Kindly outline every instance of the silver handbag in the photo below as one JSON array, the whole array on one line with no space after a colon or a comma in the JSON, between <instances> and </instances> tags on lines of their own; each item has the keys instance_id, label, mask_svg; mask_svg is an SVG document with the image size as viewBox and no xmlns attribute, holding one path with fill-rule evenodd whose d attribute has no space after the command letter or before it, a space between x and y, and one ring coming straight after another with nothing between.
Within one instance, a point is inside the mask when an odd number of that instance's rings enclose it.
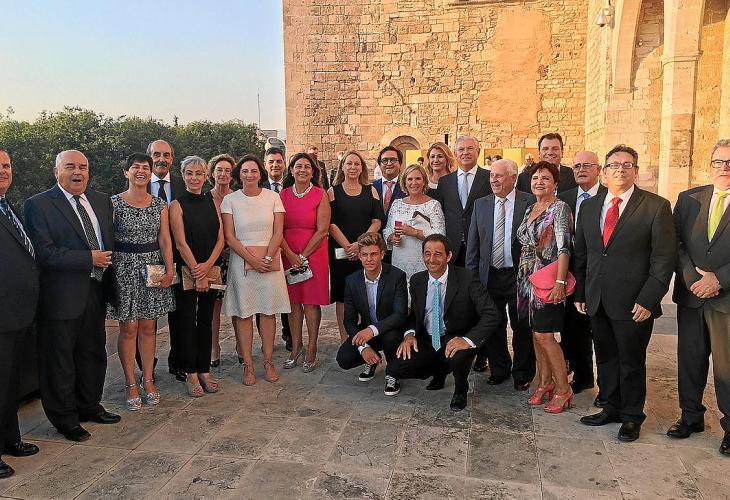
<instances>
[{"instance_id":1,"label":"silver handbag","mask_svg":"<svg viewBox=\"0 0 730 500\"><path fill-rule=\"evenodd\" d=\"M313 277L313 273L308 263L306 263L301 266L295 268L293 267L285 271L285 275L287 283L291 285L303 282L308 280Z\"/></svg>"}]
</instances>

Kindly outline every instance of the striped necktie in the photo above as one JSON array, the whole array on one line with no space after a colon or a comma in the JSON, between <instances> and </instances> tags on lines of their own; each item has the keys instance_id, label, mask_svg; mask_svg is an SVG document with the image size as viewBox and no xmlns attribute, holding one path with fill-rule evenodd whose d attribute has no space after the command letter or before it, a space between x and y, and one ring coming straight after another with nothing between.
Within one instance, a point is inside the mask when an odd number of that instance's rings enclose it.
<instances>
[{"instance_id":1,"label":"striped necktie","mask_svg":"<svg viewBox=\"0 0 730 500\"><path fill-rule=\"evenodd\" d=\"M442 336L441 323L442 319L441 314L441 285L440 281L436 280L434 282L434 287L432 299L431 320L431 329L432 345L435 351L438 351L441 347L441 334Z\"/></svg>"},{"instance_id":2,"label":"striped necktie","mask_svg":"<svg viewBox=\"0 0 730 500\"><path fill-rule=\"evenodd\" d=\"M100 250L100 245L90 217L86 209L80 201L80 196L74 194L73 198L75 201L77 210L82 222L84 231L91 250ZM93 272L94 278L101 282L104 271L104 268L94 267Z\"/></svg>"},{"instance_id":3,"label":"striped necktie","mask_svg":"<svg viewBox=\"0 0 730 500\"><path fill-rule=\"evenodd\" d=\"M24 246L31 256L35 257L34 248L21 223L12 211L6 198L2 197L0 200L0 207L5 215L10 220L23 243Z\"/></svg>"},{"instance_id":4,"label":"striped necktie","mask_svg":"<svg viewBox=\"0 0 730 500\"><path fill-rule=\"evenodd\" d=\"M505 205L506 199L500 198L496 198L497 205L497 218L495 222L492 257L492 263L493 267L500 269L505 266L505 218L506 220Z\"/></svg>"}]
</instances>

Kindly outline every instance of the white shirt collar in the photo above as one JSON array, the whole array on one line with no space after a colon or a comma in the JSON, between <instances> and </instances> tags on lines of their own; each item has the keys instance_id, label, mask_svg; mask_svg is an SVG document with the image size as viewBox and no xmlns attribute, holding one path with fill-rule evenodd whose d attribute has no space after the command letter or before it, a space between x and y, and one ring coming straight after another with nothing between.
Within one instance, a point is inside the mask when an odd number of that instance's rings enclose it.
<instances>
[{"instance_id":1,"label":"white shirt collar","mask_svg":"<svg viewBox=\"0 0 730 500\"><path fill-rule=\"evenodd\" d=\"M432 276L429 273L429 285L433 284L435 281L439 281L444 287L447 283L448 275L449 270L447 265L447 267L443 275L437 279Z\"/></svg>"},{"instance_id":2,"label":"white shirt collar","mask_svg":"<svg viewBox=\"0 0 730 500\"><path fill-rule=\"evenodd\" d=\"M713 187L713 195L711 196L716 196L721 193L730 194L730 190L726 190L724 191L716 187Z\"/></svg>"},{"instance_id":3,"label":"white shirt collar","mask_svg":"<svg viewBox=\"0 0 730 500\"><path fill-rule=\"evenodd\" d=\"M628 190L619 196L622 201L623 206L629 200L635 189L635 185L632 185ZM612 200L616 197L609 191L604 201L604 206L608 206L612 204Z\"/></svg>"},{"instance_id":4,"label":"white shirt collar","mask_svg":"<svg viewBox=\"0 0 730 500\"><path fill-rule=\"evenodd\" d=\"M516 194L516 189L513 188L513 189L504 199L511 202L513 203L515 202ZM502 199L504 198L501 198L495 195L495 198L498 199Z\"/></svg>"},{"instance_id":5,"label":"white shirt collar","mask_svg":"<svg viewBox=\"0 0 730 500\"><path fill-rule=\"evenodd\" d=\"M476 164L472 169L467 172L460 168L458 168L458 174L459 176L463 176L465 173L469 173L473 175L471 176L475 176L479 168L478 164L477 166Z\"/></svg>"},{"instance_id":6,"label":"white shirt collar","mask_svg":"<svg viewBox=\"0 0 730 500\"><path fill-rule=\"evenodd\" d=\"M170 183L171 179L171 176L169 170L167 174L164 178L159 178L156 174L152 173L151 180L152 183L160 181L158 180L163 180L169 183Z\"/></svg>"},{"instance_id":7,"label":"white shirt collar","mask_svg":"<svg viewBox=\"0 0 730 500\"><path fill-rule=\"evenodd\" d=\"M368 279L366 270L363 269L365 283L368 284L374 284L378 283L382 274L382 265L380 271L380 272L374 280L370 280Z\"/></svg>"},{"instance_id":8,"label":"white shirt collar","mask_svg":"<svg viewBox=\"0 0 730 500\"><path fill-rule=\"evenodd\" d=\"M57 184L60 189L67 199L69 201L73 200L74 195L73 195L67 191L59 184ZM87 201L87 199L84 192L80 196L80 198L86 201Z\"/></svg>"},{"instance_id":9,"label":"white shirt collar","mask_svg":"<svg viewBox=\"0 0 730 500\"><path fill-rule=\"evenodd\" d=\"M578 193L577 195L579 199L583 194L587 192L590 196L591 197L595 196L598 192L600 186L600 182L597 182L596 184L587 191L584 191L579 185L578 188Z\"/></svg>"},{"instance_id":10,"label":"white shirt collar","mask_svg":"<svg viewBox=\"0 0 730 500\"><path fill-rule=\"evenodd\" d=\"M282 178L278 180L274 180L270 178L269 179L269 183L273 185L273 184L277 183L275 184L283 185L283 181L284 179L282 176Z\"/></svg>"}]
</instances>

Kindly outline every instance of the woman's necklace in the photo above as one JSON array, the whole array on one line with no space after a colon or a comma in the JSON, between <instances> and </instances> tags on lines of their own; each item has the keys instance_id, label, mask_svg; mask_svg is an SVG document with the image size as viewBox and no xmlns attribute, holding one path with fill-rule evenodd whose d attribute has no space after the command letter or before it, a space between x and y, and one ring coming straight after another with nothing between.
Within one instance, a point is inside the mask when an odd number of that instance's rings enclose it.
<instances>
[{"instance_id":1,"label":"woman's necklace","mask_svg":"<svg viewBox=\"0 0 730 500\"><path fill-rule=\"evenodd\" d=\"M300 193L297 192L296 183L293 187L292 191L295 196L299 199L303 198L304 197L310 192L314 185L310 182L308 187L306 188L304 192L300 194Z\"/></svg>"}]
</instances>

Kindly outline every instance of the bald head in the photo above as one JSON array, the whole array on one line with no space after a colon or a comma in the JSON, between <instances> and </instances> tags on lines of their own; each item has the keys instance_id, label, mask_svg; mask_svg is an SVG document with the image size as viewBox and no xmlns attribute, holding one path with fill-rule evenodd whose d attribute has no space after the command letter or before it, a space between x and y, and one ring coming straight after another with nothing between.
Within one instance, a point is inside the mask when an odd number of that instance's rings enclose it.
<instances>
[{"instance_id":1,"label":"bald head","mask_svg":"<svg viewBox=\"0 0 730 500\"><path fill-rule=\"evenodd\" d=\"M502 159L494 162L491 167L490 180L490 184L495 195L500 198L505 198L514 188L516 183L518 167L514 161L507 159Z\"/></svg>"},{"instance_id":2,"label":"bald head","mask_svg":"<svg viewBox=\"0 0 730 500\"><path fill-rule=\"evenodd\" d=\"M573 169L576 182L584 191L587 191L599 182L600 168L599 160L597 154L591 151L581 151L576 154L573 161Z\"/></svg>"},{"instance_id":3,"label":"bald head","mask_svg":"<svg viewBox=\"0 0 730 500\"><path fill-rule=\"evenodd\" d=\"M54 174L59 185L66 191L74 195L80 195L84 193L88 184L89 176L89 168L88 161L85 155L79 151L75 150L66 150L58 154L56 158L56 163L54 167Z\"/></svg>"}]
</instances>

